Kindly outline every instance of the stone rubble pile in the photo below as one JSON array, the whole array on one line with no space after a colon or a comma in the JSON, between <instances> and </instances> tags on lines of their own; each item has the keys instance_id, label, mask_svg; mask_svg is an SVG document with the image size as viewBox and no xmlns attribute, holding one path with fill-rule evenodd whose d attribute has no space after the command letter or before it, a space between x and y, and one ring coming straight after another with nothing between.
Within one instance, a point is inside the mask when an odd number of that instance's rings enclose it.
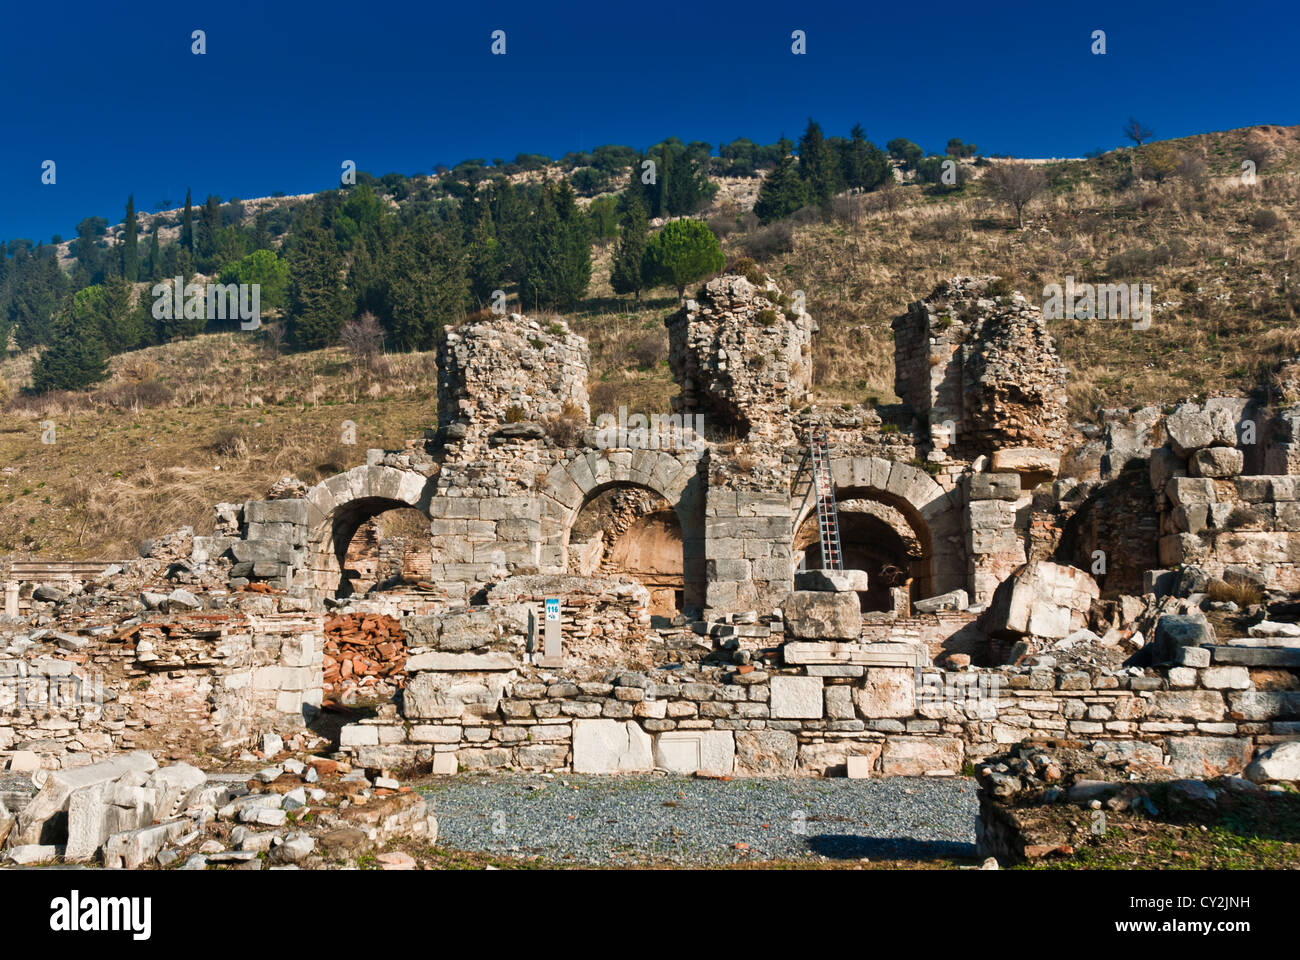
<instances>
[{"instance_id":1,"label":"stone rubble pile","mask_svg":"<svg viewBox=\"0 0 1300 960\"><path fill-rule=\"evenodd\" d=\"M38 774L35 795L24 796L14 813L0 809L1 859L17 864L97 861L110 868L242 869L315 868L355 864L357 857L396 838L436 843L439 826L425 799L383 771L373 778L343 762L320 757L284 757L252 774L208 774L184 762L160 767L149 753L135 752L71 770ZM270 734L262 740L268 760L283 754L283 741Z\"/></svg>"}]
</instances>

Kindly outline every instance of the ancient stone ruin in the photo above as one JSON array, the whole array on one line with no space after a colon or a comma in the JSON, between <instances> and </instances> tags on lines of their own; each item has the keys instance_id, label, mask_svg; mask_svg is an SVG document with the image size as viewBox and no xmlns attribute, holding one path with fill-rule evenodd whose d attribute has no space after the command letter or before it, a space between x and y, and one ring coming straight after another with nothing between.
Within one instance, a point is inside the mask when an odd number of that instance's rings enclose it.
<instances>
[{"instance_id":1,"label":"ancient stone ruin","mask_svg":"<svg viewBox=\"0 0 1300 960\"><path fill-rule=\"evenodd\" d=\"M146 559L65 584L23 581L6 620L0 676L101 685L99 696L49 700L48 710L0 712L0 755L54 769L133 749L216 752L335 725L339 756L367 769L649 771L730 775L953 775L1028 737L1070 738L1100 756L1130 758L1180 777L1235 773L1300 729L1300 604L1300 506L1292 412L1225 398L1172 410L1114 411L1101 430L1072 425L1065 414L1065 371L1038 310L988 277L952 279L894 320L899 408L821 408L809 402L816 323L776 288L729 274L712 280L667 321L670 366L682 389L670 412L604 429L588 398L588 345L563 322L495 315L446 331L439 348L438 426L399 450L368 450L364 463L311 487L285 481L269 499L219 505L213 535L175 534ZM398 508L427 517L427 543L407 535L395 554L366 525ZM827 564L817 501L833 494L839 564ZM1066 455L1099 463L1094 478L1060 477ZM823 485L810 461L812 436L825 437Z\"/></svg>"}]
</instances>

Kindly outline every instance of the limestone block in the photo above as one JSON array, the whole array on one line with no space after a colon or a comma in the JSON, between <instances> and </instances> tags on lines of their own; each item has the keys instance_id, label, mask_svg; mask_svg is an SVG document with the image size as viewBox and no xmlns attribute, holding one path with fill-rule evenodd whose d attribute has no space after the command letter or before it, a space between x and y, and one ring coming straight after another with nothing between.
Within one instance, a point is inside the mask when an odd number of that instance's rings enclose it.
<instances>
[{"instance_id":1,"label":"limestone block","mask_svg":"<svg viewBox=\"0 0 1300 960\"><path fill-rule=\"evenodd\" d=\"M1245 768L1244 775L1247 779L1257 783L1277 782L1284 781L1291 782L1300 781L1300 740L1280 743L1263 751Z\"/></svg>"},{"instance_id":2,"label":"limestone block","mask_svg":"<svg viewBox=\"0 0 1300 960\"><path fill-rule=\"evenodd\" d=\"M986 628L990 635L1030 635L1060 640L1085 625L1086 615L1092 603L1099 595L1097 584L1088 573L1073 567L1042 561L1034 561L1026 565L998 587L991 601L986 621Z\"/></svg>"},{"instance_id":3,"label":"limestone block","mask_svg":"<svg viewBox=\"0 0 1300 960\"><path fill-rule=\"evenodd\" d=\"M651 739L636 722L605 719L579 719L573 721L572 743L574 772L580 773L650 772L654 767Z\"/></svg>"},{"instance_id":4,"label":"limestone block","mask_svg":"<svg viewBox=\"0 0 1300 960\"><path fill-rule=\"evenodd\" d=\"M731 731L709 730L679 730L660 733L654 736L654 766L671 772L685 774L702 772L714 775L725 776L732 774L735 768L736 752L735 736Z\"/></svg>"},{"instance_id":5,"label":"limestone block","mask_svg":"<svg viewBox=\"0 0 1300 960\"><path fill-rule=\"evenodd\" d=\"M819 677L777 676L770 679L770 698L771 716L775 719L820 719L823 715L823 680Z\"/></svg>"},{"instance_id":6,"label":"limestone block","mask_svg":"<svg viewBox=\"0 0 1300 960\"><path fill-rule=\"evenodd\" d=\"M306 525L308 521L308 501L304 499L282 499L280 500L261 500L247 501L244 506L244 519L247 524L295 524Z\"/></svg>"},{"instance_id":7,"label":"limestone block","mask_svg":"<svg viewBox=\"0 0 1300 960\"><path fill-rule=\"evenodd\" d=\"M509 654L501 653L484 654L480 655L461 653L430 652L409 658L406 663L407 674L425 671L506 671L515 669L519 664Z\"/></svg>"},{"instance_id":8,"label":"limestone block","mask_svg":"<svg viewBox=\"0 0 1300 960\"><path fill-rule=\"evenodd\" d=\"M918 601L913 604L913 609L919 613L933 614L942 611L959 611L967 609L969 605L969 599L965 589L959 589Z\"/></svg>"},{"instance_id":9,"label":"limestone block","mask_svg":"<svg viewBox=\"0 0 1300 960\"><path fill-rule=\"evenodd\" d=\"M1203 779L1241 773L1250 762L1252 751L1251 740L1247 738L1196 737L1170 737L1167 742L1173 772L1176 776Z\"/></svg>"},{"instance_id":10,"label":"limestone block","mask_svg":"<svg viewBox=\"0 0 1300 960\"><path fill-rule=\"evenodd\" d=\"M843 592L865 591L869 589L868 574L862 570L845 570L841 571L825 570L796 571L794 582L796 591Z\"/></svg>"},{"instance_id":11,"label":"limestone block","mask_svg":"<svg viewBox=\"0 0 1300 960\"><path fill-rule=\"evenodd\" d=\"M11 842L15 845L39 843L42 825L52 817L66 810L71 795L78 790L98 784L107 784L129 773L149 773L157 768L157 763L151 755L142 751L135 751L125 755L79 767L51 772L45 776L38 793L19 814L17 820L17 832Z\"/></svg>"},{"instance_id":12,"label":"limestone block","mask_svg":"<svg viewBox=\"0 0 1300 960\"><path fill-rule=\"evenodd\" d=\"M856 639L861 631L862 620L860 605L856 594L851 592L837 593L807 590L795 590L785 605L784 610L787 632L791 637L807 639Z\"/></svg>"},{"instance_id":13,"label":"limestone block","mask_svg":"<svg viewBox=\"0 0 1300 960\"><path fill-rule=\"evenodd\" d=\"M1159 493L1165 491L1170 480L1176 477L1185 477L1187 473L1187 462L1166 446L1152 451L1149 467L1149 476L1152 489Z\"/></svg>"},{"instance_id":14,"label":"limestone block","mask_svg":"<svg viewBox=\"0 0 1300 960\"><path fill-rule=\"evenodd\" d=\"M1060 460L1059 455L1045 449L1031 447L1001 448L994 452L991 463L991 473L1016 473L1025 482L1032 486L1055 477L1059 474Z\"/></svg>"},{"instance_id":15,"label":"limestone block","mask_svg":"<svg viewBox=\"0 0 1300 960\"><path fill-rule=\"evenodd\" d=\"M1014 501L1020 497L1021 489L1021 481L1019 473L978 473L971 475L969 497L971 501L999 500Z\"/></svg>"},{"instance_id":16,"label":"limestone block","mask_svg":"<svg viewBox=\"0 0 1300 960\"><path fill-rule=\"evenodd\" d=\"M1238 476L1244 468L1244 455L1241 450L1230 447L1212 447L1196 451L1189 460L1189 468L1192 476L1210 478L1228 478Z\"/></svg>"},{"instance_id":17,"label":"limestone block","mask_svg":"<svg viewBox=\"0 0 1300 960\"><path fill-rule=\"evenodd\" d=\"M889 776L916 776L960 773L964 756L962 742L956 738L938 737L891 737L886 739L881 759L882 774Z\"/></svg>"},{"instance_id":18,"label":"limestone block","mask_svg":"<svg viewBox=\"0 0 1300 960\"><path fill-rule=\"evenodd\" d=\"M916 709L916 678L913 669L872 667L866 669L863 685L853 690L853 696L859 711L864 719L875 719L914 716Z\"/></svg>"},{"instance_id":19,"label":"limestone block","mask_svg":"<svg viewBox=\"0 0 1300 960\"><path fill-rule=\"evenodd\" d=\"M798 750L798 738L793 732L776 730L759 730L755 731L740 731L735 734L736 758L735 773L745 775L770 776L788 775L794 772Z\"/></svg>"},{"instance_id":20,"label":"limestone block","mask_svg":"<svg viewBox=\"0 0 1300 960\"><path fill-rule=\"evenodd\" d=\"M848 685L834 685L824 688L826 718L833 720L848 720L855 719L852 690Z\"/></svg>"},{"instance_id":21,"label":"limestone block","mask_svg":"<svg viewBox=\"0 0 1300 960\"><path fill-rule=\"evenodd\" d=\"M798 772L805 775L822 776L846 776L849 757L859 757L854 766L864 765L873 771L877 765L881 754L883 743L879 740L856 741L842 740L829 742L804 744L800 747Z\"/></svg>"},{"instance_id":22,"label":"limestone block","mask_svg":"<svg viewBox=\"0 0 1300 960\"><path fill-rule=\"evenodd\" d=\"M1210 478L1174 477L1167 482L1165 490L1172 504L1176 506L1197 503L1213 503L1216 499L1216 495L1213 482Z\"/></svg>"},{"instance_id":23,"label":"limestone block","mask_svg":"<svg viewBox=\"0 0 1300 960\"><path fill-rule=\"evenodd\" d=\"M1224 695L1212 690L1172 690L1170 691L1158 691L1152 694L1148 704L1148 715L1153 718L1163 718L1200 721L1218 721L1223 719L1225 715Z\"/></svg>"}]
</instances>

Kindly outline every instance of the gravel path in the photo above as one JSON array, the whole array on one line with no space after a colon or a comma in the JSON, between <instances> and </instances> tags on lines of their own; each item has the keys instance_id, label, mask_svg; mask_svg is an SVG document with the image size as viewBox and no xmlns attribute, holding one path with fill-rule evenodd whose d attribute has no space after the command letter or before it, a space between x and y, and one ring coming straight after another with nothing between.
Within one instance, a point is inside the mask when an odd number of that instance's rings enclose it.
<instances>
[{"instance_id":1,"label":"gravel path","mask_svg":"<svg viewBox=\"0 0 1300 960\"><path fill-rule=\"evenodd\" d=\"M430 798L440 825L439 844L456 849L593 864L663 862L683 864L705 864L752 860L926 859L974 856L974 819L977 811L976 786L967 778L893 778L876 780L747 778L723 781L661 776L515 775L463 776L420 789Z\"/></svg>"}]
</instances>

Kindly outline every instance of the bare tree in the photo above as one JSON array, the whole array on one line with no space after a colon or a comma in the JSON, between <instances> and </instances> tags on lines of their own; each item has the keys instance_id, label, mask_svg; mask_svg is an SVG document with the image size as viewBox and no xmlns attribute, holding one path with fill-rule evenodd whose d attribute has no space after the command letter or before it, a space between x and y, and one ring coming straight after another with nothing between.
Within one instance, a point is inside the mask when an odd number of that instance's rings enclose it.
<instances>
[{"instance_id":1,"label":"bare tree","mask_svg":"<svg viewBox=\"0 0 1300 960\"><path fill-rule=\"evenodd\" d=\"M384 338L383 328L372 313L366 312L359 317L346 323L341 330L339 336L340 342L353 357L355 361L363 363L370 368L374 366L381 350Z\"/></svg>"},{"instance_id":2,"label":"bare tree","mask_svg":"<svg viewBox=\"0 0 1300 960\"><path fill-rule=\"evenodd\" d=\"M1278 153L1274 146L1258 138L1252 138L1247 142L1245 156L1255 164L1256 170L1262 170L1277 158Z\"/></svg>"},{"instance_id":3,"label":"bare tree","mask_svg":"<svg viewBox=\"0 0 1300 960\"><path fill-rule=\"evenodd\" d=\"M1047 187L1047 180L1041 170L1030 164L1019 162L998 163L991 168L985 177L995 197L1000 201L1009 205L1015 209L1020 228L1024 228L1023 215L1024 207L1039 193Z\"/></svg>"},{"instance_id":4,"label":"bare tree","mask_svg":"<svg viewBox=\"0 0 1300 960\"><path fill-rule=\"evenodd\" d=\"M1154 131L1147 127L1134 117L1130 116L1123 128L1124 135L1138 147L1141 147L1143 143L1152 137Z\"/></svg>"}]
</instances>

